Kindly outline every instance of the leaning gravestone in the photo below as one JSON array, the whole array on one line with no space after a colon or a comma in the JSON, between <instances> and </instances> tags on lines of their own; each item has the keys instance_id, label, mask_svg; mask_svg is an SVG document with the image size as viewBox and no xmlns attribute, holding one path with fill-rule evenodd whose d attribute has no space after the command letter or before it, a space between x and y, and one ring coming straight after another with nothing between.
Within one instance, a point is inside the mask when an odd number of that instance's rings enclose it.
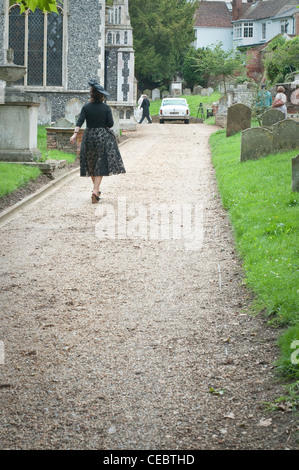
<instances>
[{"instance_id":1,"label":"leaning gravestone","mask_svg":"<svg viewBox=\"0 0 299 470\"><path fill-rule=\"evenodd\" d=\"M292 191L295 192L299 192L299 155L295 156L297 157L292 158Z\"/></svg>"},{"instance_id":2,"label":"leaning gravestone","mask_svg":"<svg viewBox=\"0 0 299 470\"><path fill-rule=\"evenodd\" d=\"M232 136L242 130L247 129L251 127L251 108L245 105L241 104L234 104L228 108L227 116L227 120L226 137Z\"/></svg>"},{"instance_id":3,"label":"leaning gravestone","mask_svg":"<svg viewBox=\"0 0 299 470\"><path fill-rule=\"evenodd\" d=\"M241 137L241 155L240 160L243 161L250 160L254 160L272 153L272 149L273 135L269 130L259 127L250 128L243 131Z\"/></svg>"},{"instance_id":4,"label":"leaning gravestone","mask_svg":"<svg viewBox=\"0 0 299 470\"><path fill-rule=\"evenodd\" d=\"M267 129L272 130L274 124L285 119L284 113L276 109L269 109L262 114L262 127L269 128Z\"/></svg>"}]
</instances>

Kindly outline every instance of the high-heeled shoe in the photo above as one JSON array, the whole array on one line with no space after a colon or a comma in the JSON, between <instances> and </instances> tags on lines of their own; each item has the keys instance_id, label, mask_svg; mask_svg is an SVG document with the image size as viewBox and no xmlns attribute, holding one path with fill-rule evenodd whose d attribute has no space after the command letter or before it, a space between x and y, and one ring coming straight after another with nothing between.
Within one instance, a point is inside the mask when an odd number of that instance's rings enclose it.
<instances>
[{"instance_id":1,"label":"high-heeled shoe","mask_svg":"<svg viewBox=\"0 0 299 470\"><path fill-rule=\"evenodd\" d=\"M92 194L91 199L92 197L92 201L93 205L94 203L98 203L100 199L100 198L97 194L93 193Z\"/></svg>"}]
</instances>

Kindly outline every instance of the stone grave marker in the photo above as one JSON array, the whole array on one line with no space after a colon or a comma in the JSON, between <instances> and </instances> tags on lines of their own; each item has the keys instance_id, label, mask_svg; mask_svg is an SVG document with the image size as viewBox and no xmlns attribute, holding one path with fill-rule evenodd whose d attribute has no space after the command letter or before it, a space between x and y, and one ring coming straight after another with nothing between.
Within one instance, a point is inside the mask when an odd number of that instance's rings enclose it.
<instances>
[{"instance_id":1,"label":"stone grave marker","mask_svg":"<svg viewBox=\"0 0 299 470\"><path fill-rule=\"evenodd\" d=\"M201 91L203 87L199 85L198 85L194 87L193 94L196 95L201 95Z\"/></svg>"},{"instance_id":2,"label":"stone grave marker","mask_svg":"<svg viewBox=\"0 0 299 470\"><path fill-rule=\"evenodd\" d=\"M288 119L276 123L273 127L273 153L276 153L299 148L299 123L292 119Z\"/></svg>"},{"instance_id":3,"label":"stone grave marker","mask_svg":"<svg viewBox=\"0 0 299 470\"><path fill-rule=\"evenodd\" d=\"M296 157L292 158L292 191L295 192L299 192L299 153Z\"/></svg>"},{"instance_id":4,"label":"stone grave marker","mask_svg":"<svg viewBox=\"0 0 299 470\"><path fill-rule=\"evenodd\" d=\"M159 100L161 96L160 90L157 88L155 89L153 89L152 92L152 98L153 102L155 100Z\"/></svg>"},{"instance_id":5,"label":"stone grave marker","mask_svg":"<svg viewBox=\"0 0 299 470\"><path fill-rule=\"evenodd\" d=\"M284 115L285 114L280 111L275 109L269 109L264 112L262 116L262 127L266 127L270 130L272 130L274 124L285 119Z\"/></svg>"},{"instance_id":6,"label":"stone grave marker","mask_svg":"<svg viewBox=\"0 0 299 470\"><path fill-rule=\"evenodd\" d=\"M256 127L243 130L241 136L241 153L240 160L243 161L250 160L254 160L272 153L273 134L267 129L260 127Z\"/></svg>"},{"instance_id":7,"label":"stone grave marker","mask_svg":"<svg viewBox=\"0 0 299 470\"><path fill-rule=\"evenodd\" d=\"M251 126L251 108L243 104L234 104L228 108L227 116L227 120L226 137L231 136L242 130L249 129Z\"/></svg>"},{"instance_id":8,"label":"stone grave marker","mask_svg":"<svg viewBox=\"0 0 299 470\"><path fill-rule=\"evenodd\" d=\"M78 100L79 99L73 98L66 102L65 107L65 118L73 124L77 123L76 122L76 116L80 114L83 104Z\"/></svg>"},{"instance_id":9,"label":"stone grave marker","mask_svg":"<svg viewBox=\"0 0 299 470\"><path fill-rule=\"evenodd\" d=\"M50 100L49 100L44 97L40 97L39 99L40 101L40 105L38 109L38 125L50 125L52 120L52 104Z\"/></svg>"}]
</instances>

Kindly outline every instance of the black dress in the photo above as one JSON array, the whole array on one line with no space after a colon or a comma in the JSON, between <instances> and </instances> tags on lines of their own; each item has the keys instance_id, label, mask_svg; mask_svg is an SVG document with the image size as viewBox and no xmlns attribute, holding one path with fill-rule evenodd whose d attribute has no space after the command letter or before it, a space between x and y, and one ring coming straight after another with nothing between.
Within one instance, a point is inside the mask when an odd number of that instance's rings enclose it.
<instances>
[{"instance_id":1,"label":"black dress","mask_svg":"<svg viewBox=\"0 0 299 470\"><path fill-rule=\"evenodd\" d=\"M86 119L87 128L84 133L81 145L80 158L80 176L107 176L126 172L114 133L111 129L114 124L111 109L106 103L89 103L84 105L77 121L76 126L81 127Z\"/></svg>"}]
</instances>

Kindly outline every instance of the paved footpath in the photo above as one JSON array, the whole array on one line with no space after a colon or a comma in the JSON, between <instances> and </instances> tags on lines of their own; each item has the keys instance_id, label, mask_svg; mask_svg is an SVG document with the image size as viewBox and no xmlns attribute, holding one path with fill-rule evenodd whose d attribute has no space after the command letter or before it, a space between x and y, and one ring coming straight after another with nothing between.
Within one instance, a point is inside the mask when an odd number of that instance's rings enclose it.
<instances>
[{"instance_id":1,"label":"paved footpath","mask_svg":"<svg viewBox=\"0 0 299 470\"><path fill-rule=\"evenodd\" d=\"M251 296L242 283L242 273L227 215L222 208L218 193L208 145L209 136L215 129L206 125L143 124L121 148L127 174L103 179L101 203L92 206L90 180L79 176L21 211L1 229L1 342L4 364L0 365L0 449L127 449L131 450L238 449L294 449L294 419L290 413L266 411L263 402L270 402L283 393L282 387L273 380L273 361L277 358L276 334L261 318L248 315Z\"/></svg>"}]
</instances>

